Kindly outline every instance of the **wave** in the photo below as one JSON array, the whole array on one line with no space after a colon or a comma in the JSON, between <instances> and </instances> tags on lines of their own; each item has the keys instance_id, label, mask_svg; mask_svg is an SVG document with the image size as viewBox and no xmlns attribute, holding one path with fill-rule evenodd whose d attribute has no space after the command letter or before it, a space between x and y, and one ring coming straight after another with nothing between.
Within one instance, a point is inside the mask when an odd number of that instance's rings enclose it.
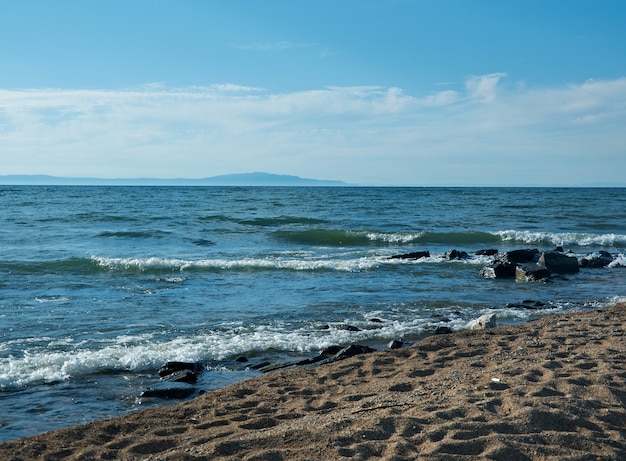
<instances>
[{"instance_id":1,"label":"wave","mask_svg":"<svg viewBox=\"0 0 626 461\"><path fill-rule=\"evenodd\" d=\"M104 231L97 234L96 237L111 238L136 238L140 239L151 238L162 238L167 235L171 234L171 232L162 231L156 230L151 230L147 231Z\"/></svg>"},{"instance_id":2,"label":"wave","mask_svg":"<svg viewBox=\"0 0 626 461\"><path fill-rule=\"evenodd\" d=\"M467 329L469 321L485 313L496 313L501 321L516 323L536 316L587 308L602 308L625 299L621 297L587 306L556 305L542 313L526 309L505 308L499 309L450 306L445 316L433 316L431 311L420 306L398 304L394 310L360 312L353 318L344 320L360 330L352 332L344 327L346 323L339 321L321 324L318 320L294 323L278 321L262 324L243 325L239 322L230 322L210 330L199 330L194 333L165 337L155 333L129 334L106 340L88 340L77 342L70 338L63 339L42 337L18 339L2 345L6 348L21 349L28 343L23 354L0 357L0 389L14 389L29 385L63 381L103 373L144 372L157 369L167 361L203 362L206 367L222 368L239 356L256 357L277 357L281 354L311 356L330 345L358 343L384 344L392 339L402 338L410 342L432 333L438 326L447 326L455 330ZM380 322L371 322L375 316Z\"/></svg>"},{"instance_id":3,"label":"wave","mask_svg":"<svg viewBox=\"0 0 626 461\"><path fill-rule=\"evenodd\" d=\"M304 325L283 325L279 322L263 325L245 327L238 324L227 325L219 329L160 339L148 334L133 336L119 336L104 344L72 343L62 344L55 342L19 356L0 357L0 389L12 389L34 384L53 383L103 373L143 372L156 369L168 361L190 361L203 363L207 366L223 367L225 363L241 355L255 357L264 355L276 357L282 354L312 356L321 350L335 344L349 344L354 342L373 341L383 344L389 340L401 337L413 337L435 328L442 321L418 316L409 320L373 323L365 319L353 323L361 327L361 331L350 331L332 323L328 329L316 322L310 322Z\"/></svg>"},{"instance_id":4,"label":"wave","mask_svg":"<svg viewBox=\"0 0 626 461\"><path fill-rule=\"evenodd\" d=\"M320 219L306 217L292 216L262 217L247 219L242 219L231 216L220 214L209 215L198 218L199 221L206 222L226 222L249 226L267 227L300 224L310 225L317 224L325 224L327 221Z\"/></svg>"},{"instance_id":5,"label":"wave","mask_svg":"<svg viewBox=\"0 0 626 461\"><path fill-rule=\"evenodd\" d=\"M511 230L489 231L437 232L432 231L410 232L395 232L316 229L301 231L277 231L272 234L275 238L291 243L308 245L344 246L401 245L411 244L434 245L466 246L495 245L502 243L517 243L551 246L592 246L621 248L626 247L626 235L622 234L608 233L601 234L566 232L544 232Z\"/></svg>"},{"instance_id":6,"label":"wave","mask_svg":"<svg viewBox=\"0 0 626 461\"><path fill-rule=\"evenodd\" d=\"M209 271L242 270L252 271L257 270L276 270L315 271L326 270L348 272L358 272L375 268L386 261L386 257L364 257L348 259L309 259L277 258L273 257L265 258L219 259L190 260L170 258L110 258L95 257L91 258L101 267L110 270L135 271Z\"/></svg>"},{"instance_id":7,"label":"wave","mask_svg":"<svg viewBox=\"0 0 626 461\"><path fill-rule=\"evenodd\" d=\"M365 232L337 230L315 229L316 230L294 231L280 231L272 232L275 238L292 243L312 245L339 246L362 246L370 244L372 241Z\"/></svg>"},{"instance_id":8,"label":"wave","mask_svg":"<svg viewBox=\"0 0 626 461\"><path fill-rule=\"evenodd\" d=\"M492 233L497 236L504 242L518 242L528 244L560 246L592 246L622 248L626 247L626 235L622 234L609 233L605 234L580 233L564 232L546 232L505 230Z\"/></svg>"}]
</instances>

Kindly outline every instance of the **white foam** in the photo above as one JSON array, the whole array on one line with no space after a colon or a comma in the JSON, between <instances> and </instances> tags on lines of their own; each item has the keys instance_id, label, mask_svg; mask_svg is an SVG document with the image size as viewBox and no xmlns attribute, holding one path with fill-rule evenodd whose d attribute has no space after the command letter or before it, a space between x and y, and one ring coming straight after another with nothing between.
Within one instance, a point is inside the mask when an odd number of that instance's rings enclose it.
<instances>
[{"instance_id":1,"label":"white foam","mask_svg":"<svg viewBox=\"0 0 626 461\"><path fill-rule=\"evenodd\" d=\"M275 257L261 258L221 259L189 260L170 258L106 258L93 256L93 260L103 267L113 270L136 270L147 271L151 269L168 269L181 271L199 269L231 270L244 269L277 269L301 271L322 270L329 270L355 272L375 268L382 262L383 258L364 257L345 259L330 258L304 259L285 258Z\"/></svg>"},{"instance_id":2,"label":"white foam","mask_svg":"<svg viewBox=\"0 0 626 461\"><path fill-rule=\"evenodd\" d=\"M409 321L388 321L374 325L364 319L361 323L347 322L361 327L362 331L348 331L331 324L329 329L322 329L321 325L311 324L295 329L289 325L274 324L249 327L234 324L200 334L180 336L163 341L156 341L152 335L120 336L105 343L77 344L68 343L63 350L58 350L64 344L56 340L54 349L40 347L36 352L26 352L23 357L10 356L0 359L0 388L20 387L31 384L56 382L105 371L131 371L138 372L157 368L167 361L199 361L222 360L239 355L268 353L272 355L279 351L313 355L326 347L336 344L346 344L371 340L384 340L418 334L438 324L437 320L416 317Z\"/></svg>"},{"instance_id":3,"label":"white foam","mask_svg":"<svg viewBox=\"0 0 626 461\"><path fill-rule=\"evenodd\" d=\"M388 243L409 243L417 240L425 234L423 232L413 233L389 233L371 232L367 234L367 238L373 241L380 241Z\"/></svg>"},{"instance_id":4,"label":"white foam","mask_svg":"<svg viewBox=\"0 0 626 461\"><path fill-rule=\"evenodd\" d=\"M612 268L626 268L626 255L624 254L617 254L614 259L607 267Z\"/></svg>"},{"instance_id":5,"label":"white foam","mask_svg":"<svg viewBox=\"0 0 626 461\"><path fill-rule=\"evenodd\" d=\"M550 244L556 246L574 245L583 246L613 246L618 243L622 244L626 243L626 235L613 233L605 234L575 233L541 232L508 230L505 230L492 233L499 236L504 241L518 241L531 244Z\"/></svg>"}]
</instances>

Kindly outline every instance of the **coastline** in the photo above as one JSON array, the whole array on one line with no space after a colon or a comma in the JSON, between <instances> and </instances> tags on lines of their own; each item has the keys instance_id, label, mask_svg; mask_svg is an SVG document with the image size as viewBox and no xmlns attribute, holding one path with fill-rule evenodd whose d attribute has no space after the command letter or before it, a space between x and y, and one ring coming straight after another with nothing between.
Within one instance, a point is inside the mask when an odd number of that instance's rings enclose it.
<instances>
[{"instance_id":1,"label":"coastline","mask_svg":"<svg viewBox=\"0 0 626 461\"><path fill-rule=\"evenodd\" d=\"M626 325L622 320L626 302L604 310L554 315L520 325L432 336L406 348L368 353L318 367L278 370L222 388L175 406L140 411L112 419L88 423L0 444L0 459L11 460L62 459L74 460L135 459L193 460L214 459L432 459L609 460L626 458Z\"/></svg>"}]
</instances>

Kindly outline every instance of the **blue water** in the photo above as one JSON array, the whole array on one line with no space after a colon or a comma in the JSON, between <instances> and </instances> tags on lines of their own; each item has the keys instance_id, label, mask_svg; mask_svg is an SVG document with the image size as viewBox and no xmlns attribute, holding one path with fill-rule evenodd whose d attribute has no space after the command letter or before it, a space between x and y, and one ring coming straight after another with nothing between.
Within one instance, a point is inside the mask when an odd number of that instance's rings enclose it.
<instances>
[{"instance_id":1,"label":"blue water","mask_svg":"<svg viewBox=\"0 0 626 461\"><path fill-rule=\"evenodd\" d=\"M452 188L142 187L0 186L0 440L8 440L78 423L174 402L139 398L141 391L158 382L157 369L168 360L201 361L205 368L197 387L208 391L259 373L234 360L243 355L253 364L265 361L278 362L313 356L329 345L359 343L381 348L394 338L413 343L441 326L463 330L471 320L487 312L496 313L499 323L514 323L557 312L603 307L626 298L626 189ZM478 273L492 258L472 255L479 249L497 248L501 251L522 248L552 249L559 244L579 257L602 249L617 257L610 268L584 270L546 284L484 279ZM540 311L504 307L528 299L544 302L549 308ZM429 249L431 257L418 260L387 259L392 255ZM446 261L443 254L452 248L467 251L471 257L461 261ZM348 323L362 331L341 329Z\"/></svg>"}]
</instances>

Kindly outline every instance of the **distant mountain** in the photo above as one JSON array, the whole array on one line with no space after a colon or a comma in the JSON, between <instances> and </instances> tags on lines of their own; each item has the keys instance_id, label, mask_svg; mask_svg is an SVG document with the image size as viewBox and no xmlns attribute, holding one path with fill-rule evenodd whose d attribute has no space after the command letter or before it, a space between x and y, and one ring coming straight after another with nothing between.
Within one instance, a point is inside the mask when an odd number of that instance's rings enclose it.
<instances>
[{"instance_id":1,"label":"distant mountain","mask_svg":"<svg viewBox=\"0 0 626 461\"><path fill-rule=\"evenodd\" d=\"M281 175L259 172L254 173L232 174L196 179L187 179L183 178L175 179L149 178L115 178L111 179L101 178L74 178L43 175L10 175L0 176L0 184L7 185L152 185L175 186L347 186L347 183L340 181L311 179L288 175Z\"/></svg>"}]
</instances>

